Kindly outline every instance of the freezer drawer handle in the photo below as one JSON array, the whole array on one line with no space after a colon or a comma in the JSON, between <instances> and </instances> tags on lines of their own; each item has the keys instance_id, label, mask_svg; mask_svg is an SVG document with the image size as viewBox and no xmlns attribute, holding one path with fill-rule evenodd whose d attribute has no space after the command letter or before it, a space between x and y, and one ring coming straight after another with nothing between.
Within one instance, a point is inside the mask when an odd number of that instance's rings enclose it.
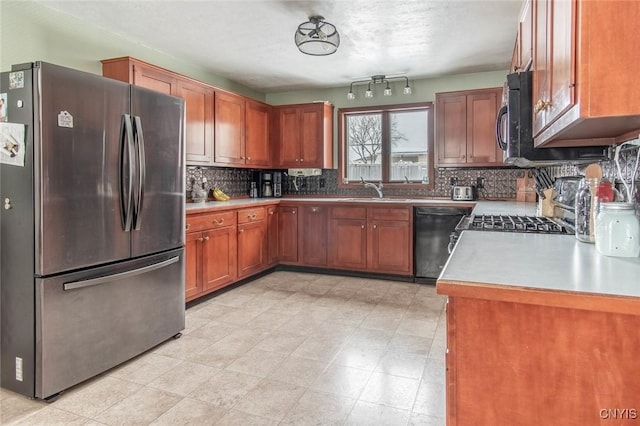
<instances>
[{"instance_id":1,"label":"freezer drawer handle","mask_svg":"<svg viewBox=\"0 0 640 426\"><path fill-rule=\"evenodd\" d=\"M140 275L151 271L159 269L177 262L180 258L177 256L161 262L130 271L120 273L106 276L79 281L64 283L63 288L64 291L72 290L101 284Z\"/></svg>"}]
</instances>

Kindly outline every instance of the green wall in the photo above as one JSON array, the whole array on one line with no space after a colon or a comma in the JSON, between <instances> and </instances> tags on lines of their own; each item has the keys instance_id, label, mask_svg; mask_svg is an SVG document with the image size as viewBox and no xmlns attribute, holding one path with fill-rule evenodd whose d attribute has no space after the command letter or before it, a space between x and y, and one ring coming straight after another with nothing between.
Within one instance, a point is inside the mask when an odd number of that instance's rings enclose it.
<instances>
[{"instance_id":1,"label":"green wall","mask_svg":"<svg viewBox=\"0 0 640 426\"><path fill-rule=\"evenodd\" d=\"M409 83L412 89L412 95L405 95L401 92L405 84L404 80L397 80L390 83L393 92L393 96L383 96L382 92L385 86L383 84L371 85L374 92L374 98L365 98L364 93L368 85L354 85L355 100L347 100L347 94L349 86L310 90L274 93L267 94L266 102L273 105L311 102L321 100L329 101L337 108L369 106L431 101L435 101L435 93L440 92L463 90L503 86L508 70L456 75L451 75L428 79L413 80L409 76Z\"/></svg>"},{"instance_id":2,"label":"green wall","mask_svg":"<svg viewBox=\"0 0 640 426\"><path fill-rule=\"evenodd\" d=\"M213 74L205 69L190 64L183 59L171 56L129 41L104 29L87 25L83 21L31 1L22 1L0 0L0 71L9 71L12 64L31 62L39 60L53 63L102 75L100 59L131 56L210 84L263 101L266 95L230 80Z\"/></svg>"}]
</instances>

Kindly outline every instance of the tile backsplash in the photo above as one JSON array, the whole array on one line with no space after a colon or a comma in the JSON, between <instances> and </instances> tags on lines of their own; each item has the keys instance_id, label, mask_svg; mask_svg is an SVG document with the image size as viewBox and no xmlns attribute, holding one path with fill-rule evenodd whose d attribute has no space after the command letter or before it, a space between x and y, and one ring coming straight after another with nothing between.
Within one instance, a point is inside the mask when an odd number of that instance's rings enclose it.
<instances>
[{"instance_id":1,"label":"tile backsplash","mask_svg":"<svg viewBox=\"0 0 640 426\"><path fill-rule=\"evenodd\" d=\"M391 196L424 197L450 197L450 181L452 177L457 178L458 185L475 185L477 177L484 177L485 189L480 191L480 198L514 198L516 194L516 178L524 176L524 170L511 168L466 168L450 169L436 169L434 189L386 187L383 194ZM252 170L229 168L188 166L186 176L186 193L187 199L191 198L192 188L202 186L203 178L206 178L205 188L208 192L212 187L218 187L231 196L244 196L248 195L252 174ZM372 189L368 189L359 185L355 187L343 188L338 187L338 171L333 169L322 170L322 175L303 178L298 178L298 190L296 191L293 178L285 176L283 180L283 195L359 196L375 195Z\"/></svg>"}]
</instances>

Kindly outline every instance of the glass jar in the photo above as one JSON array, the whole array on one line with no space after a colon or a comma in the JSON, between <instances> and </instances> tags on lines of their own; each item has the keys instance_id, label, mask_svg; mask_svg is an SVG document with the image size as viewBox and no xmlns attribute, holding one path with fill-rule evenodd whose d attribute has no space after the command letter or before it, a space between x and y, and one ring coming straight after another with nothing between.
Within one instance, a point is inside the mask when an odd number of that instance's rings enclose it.
<instances>
[{"instance_id":1,"label":"glass jar","mask_svg":"<svg viewBox=\"0 0 640 426\"><path fill-rule=\"evenodd\" d=\"M595 222L597 211L597 193L600 182L600 178L583 178L580 183L575 199L575 235L577 239L584 242L595 243Z\"/></svg>"},{"instance_id":2,"label":"glass jar","mask_svg":"<svg viewBox=\"0 0 640 426\"><path fill-rule=\"evenodd\" d=\"M600 211L597 215L596 224L596 235L595 242L597 251L602 254L607 256L626 257L636 257L640 256L640 223L635 213L634 205L631 203L611 202L613 203L602 203Z\"/></svg>"}]
</instances>

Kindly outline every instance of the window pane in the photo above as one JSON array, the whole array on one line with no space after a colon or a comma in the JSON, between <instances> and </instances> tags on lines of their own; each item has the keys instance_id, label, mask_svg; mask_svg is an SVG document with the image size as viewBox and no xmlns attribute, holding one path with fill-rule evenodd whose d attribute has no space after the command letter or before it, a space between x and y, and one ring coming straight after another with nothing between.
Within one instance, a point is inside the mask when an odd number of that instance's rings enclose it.
<instances>
[{"instance_id":1,"label":"window pane","mask_svg":"<svg viewBox=\"0 0 640 426\"><path fill-rule=\"evenodd\" d=\"M427 176L428 164L428 126L427 113L424 109L417 111L395 112L389 113L391 147L390 170L390 181L404 181L405 177L412 181L422 181Z\"/></svg>"},{"instance_id":2,"label":"window pane","mask_svg":"<svg viewBox=\"0 0 640 426\"><path fill-rule=\"evenodd\" d=\"M359 181L360 179L377 181L382 179L382 171L381 167L382 159L382 116L379 112L372 114L355 114L346 116L347 164L347 177L349 181Z\"/></svg>"}]
</instances>

